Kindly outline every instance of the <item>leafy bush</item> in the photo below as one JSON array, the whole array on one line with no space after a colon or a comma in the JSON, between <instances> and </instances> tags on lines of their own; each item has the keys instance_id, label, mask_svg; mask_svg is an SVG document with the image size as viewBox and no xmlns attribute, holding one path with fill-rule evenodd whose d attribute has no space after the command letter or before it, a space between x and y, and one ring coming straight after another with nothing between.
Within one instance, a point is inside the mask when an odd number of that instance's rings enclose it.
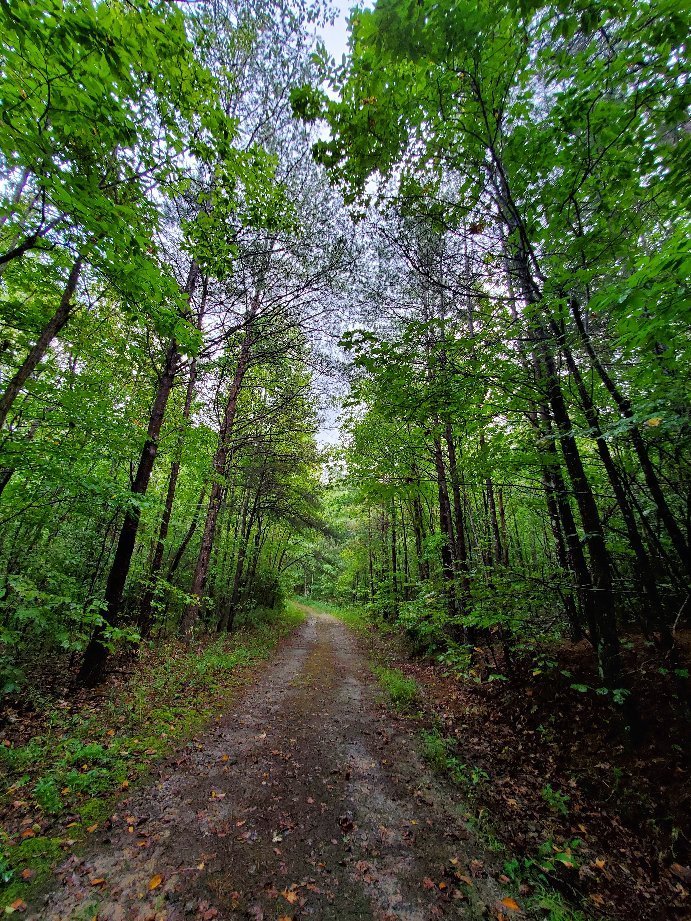
<instances>
[{"instance_id":1,"label":"leafy bush","mask_svg":"<svg viewBox=\"0 0 691 921\"><path fill-rule=\"evenodd\" d=\"M448 648L449 642L447 631L449 620L443 597L434 591L429 591L401 605L397 620L397 624L404 629L416 652L423 654L431 654Z\"/></svg>"}]
</instances>

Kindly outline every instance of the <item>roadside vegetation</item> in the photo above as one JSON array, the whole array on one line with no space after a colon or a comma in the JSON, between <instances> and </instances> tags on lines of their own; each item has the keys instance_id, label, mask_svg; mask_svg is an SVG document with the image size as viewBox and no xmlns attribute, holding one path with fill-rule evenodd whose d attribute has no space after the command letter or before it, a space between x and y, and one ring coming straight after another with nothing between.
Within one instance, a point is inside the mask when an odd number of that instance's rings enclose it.
<instances>
[{"instance_id":1,"label":"roadside vegetation","mask_svg":"<svg viewBox=\"0 0 691 921\"><path fill-rule=\"evenodd\" d=\"M189 646L173 640L145 648L137 661L107 681L95 696L91 691L69 698L36 698L32 714L11 712L0 741L0 766L4 787L0 808L3 829L0 844L1 909L30 898L57 863L79 848L91 835L107 829L110 815L138 782L153 776L158 764L181 745L195 745L195 737L211 720L224 714L237 693L256 675L256 667L270 656L279 641L301 623L305 615L291 604L285 610L255 615L252 622L229 636L222 636Z\"/></svg>"}]
</instances>

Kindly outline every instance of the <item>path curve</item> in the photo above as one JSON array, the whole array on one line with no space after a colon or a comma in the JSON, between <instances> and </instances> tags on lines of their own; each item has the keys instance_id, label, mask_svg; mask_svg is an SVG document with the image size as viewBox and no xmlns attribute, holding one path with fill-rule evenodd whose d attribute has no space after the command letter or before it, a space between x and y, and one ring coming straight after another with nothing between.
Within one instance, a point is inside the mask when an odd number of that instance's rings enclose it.
<instances>
[{"instance_id":1,"label":"path curve","mask_svg":"<svg viewBox=\"0 0 691 921\"><path fill-rule=\"evenodd\" d=\"M490 856L484 855L461 819L460 806L418 757L412 731L383 708L377 686L352 633L336 619L307 608L308 618L281 646L275 658L225 716L163 766L158 783L143 788L121 802L111 828L92 843L86 854L71 857L58 871L58 884L32 918L113 921L222 921L314 918L320 921L429 921L436 918L497 918L502 894Z\"/></svg>"}]
</instances>

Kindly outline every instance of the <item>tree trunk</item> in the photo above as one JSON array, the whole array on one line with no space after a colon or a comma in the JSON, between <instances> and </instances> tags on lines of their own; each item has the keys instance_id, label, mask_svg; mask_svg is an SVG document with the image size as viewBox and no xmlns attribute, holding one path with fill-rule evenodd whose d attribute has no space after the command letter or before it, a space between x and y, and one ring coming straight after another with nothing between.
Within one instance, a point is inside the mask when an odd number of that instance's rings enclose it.
<instances>
[{"instance_id":1,"label":"tree trunk","mask_svg":"<svg viewBox=\"0 0 691 921\"><path fill-rule=\"evenodd\" d=\"M104 598L105 606L104 623L97 627L85 651L78 679L83 685L92 686L102 680L109 651L105 643L105 636L108 628L117 626L120 616L124 590L134 551L140 518L140 508L136 501L126 511L108 578ZM174 337L168 346L165 363L150 415L146 438L131 491L133 497L143 496L147 490L157 455L160 434L169 397L173 387L179 358L178 346ZM192 295L200 273L196 263L192 261L184 291L189 299Z\"/></svg>"},{"instance_id":2,"label":"tree trunk","mask_svg":"<svg viewBox=\"0 0 691 921\"><path fill-rule=\"evenodd\" d=\"M4 392L0 398L0 429L4 424L8 414L13 404L26 382L46 353L48 348L53 340L66 324L70 315L72 307L72 299L76 290L82 267L83 261L82 257L78 256L73 264L58 307L53 316L45 326L38 339L27 355L22 364L8 383Z\"/></svg>"},{"instance_id":3,"label":"tree trunk","mask_svg":"<svg viewBox=\"0 0 691 921\"><path fill-rule=\"evenodd\" d=\"M200 612L216 530L216 524L223 494L230 446L241 388L249 366L253 337L253 321L259 308L259 293L257 292L247 318L245 330L233 379L228 394L225 411L213 464L214 474L200 550L190 593L193 597L183 616L180 627L182 636L189 639Z\"/></svg>"},{"instance_id":4,"label":"tree trunk","mask_svg":"<svg viewBox=\"0 0 691 921\"><path fill-rule=\"evenodd\" d=\"M645 617L648 627L654 622L660 624L664 631L664 621L661 601L659 596L651 562L645 547L626 493L625 488L600 426L599 415L568 346L564 340L562 347L570 372L574 378L587 422L596 441L597 450L607 474L624 521L629 542L633 550L636 561L634 580L638 584L645 608Z\"/></svg>"},{"instance_id":5,"label":"tree trunk","mask_svg":"<svg viewBox=\"0 0 691 921\"><path fill-rule=\"evenodd\" d=\"M454 524L454 555L455 567L460 575L460 614L466 614L470 606L471 590L468 572L468 557L466 541L460 478L458 468L455 444L451 424L447 421L445 425L445 439L449 461L449 472L452 488Z\"/></svg>"},{"instance_id":6,"label":"tree trunk","mask_svg":"<svg viewBox=\"0 0 691 921\"><path fill-rule=\"evenodd\" d=\"M601 362L593 346L590 338L585 328L579 305L573 298L570 303L571 311L584 346L593 366L623 417L630 425L629 431L634 449L638 457L648 489L687 575L691 575L691 557L688 544L666 500L658 477L652 463L644 440L634 420L633 408L630 402L622 393Z\"/></svg>"},{"instance_id":7,"label":"tree trunk","mask_svg":"<svg viewBox=\"0 0 691 921\"><path fill-rule=\"evenodd\" d=\"M442 573L444 578L448 612L449 617L453 619L456 615L455 580L453 561L454 536L451 518L451 513L445 469L440 437L435 434L434 439L434 460L437 479L440 526L442 537L441 553Z\"/></svg>"},{"instance_id":8,"label":"tree trunk","mask_svg":"<svg viewBox=\"0 0 691 921\"><path fill-rule=\"evenodd\" d=\"M392 584L393 616L396 617L398 613L398 567L397 544L396 514L395 499L391 500L391 552Z\"/></svg>"},{"instance_id":9,"label":"tree trunk","mask_svg":"<svg viewBox=\"0 0 691 921\"><path fill-rule=\"evenodd\" d=\"M117 626L120 616L124 590L132 559L140 520L140 507L134 503L126 511L108 578L104 598L106 609L103 616L105 623L97 627L85 651L78 679L81 684L92 687L103 679L108 650L104 640L107 628ZM145 442L131 490L133 497L146 494L158 449L158 443L166 406L173 386L179 354L176 343L173 339L168 348L164 371L161 377L151 413Z\"/></svg>"},{"instance_id":10,"label":"tree trunk","mask_svg":"<svg viewBox=\"0 0 691 921\"><path fill-rule=\"evenodd\" d=\"M166 540L168 535L179 475L186 432L196 389L197 369L197 361L194 357L191 362L182 417L183 423L177 441L169 475L165 501L145 594L141 603L138 621L140 635L144 638L149 636L153 620L152 606L162 566ZM202 298L196 327L200 329L203 318L207 289L206 281L204 282Z\"/></svg>"}]
</instances>

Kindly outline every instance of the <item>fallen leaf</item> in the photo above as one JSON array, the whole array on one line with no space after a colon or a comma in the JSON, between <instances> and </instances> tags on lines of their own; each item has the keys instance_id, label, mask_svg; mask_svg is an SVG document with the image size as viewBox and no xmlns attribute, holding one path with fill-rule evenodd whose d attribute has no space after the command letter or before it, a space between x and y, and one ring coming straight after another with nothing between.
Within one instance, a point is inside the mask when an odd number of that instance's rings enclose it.
<instances>
[{"instance_id":1,"label":"fallen leaf","mask_svg":"<svg viewBox=\"0 0 691 921\"><path fill-rule=\"evenodd\" d=\"M672 863L670 867L670 871L676 876L681 879L687 882L691 882L691 868L682 865L678 863Z\"/></svg>"},{"instance_id":2,"label":"fallen leaf","mask_svg":"<svg viewBox=\"0 0 691 921\"><path fill-rule=\"evenodd\" d=\"M594 861L595 866L599 869L603 869L605 866L606 862L604 858L599 858Z\"/></svg>"},{"instance_id":3,"label":"fallen leaf","mask_svg":"<svg viewBox=\"0 0 691 921\"><path fill-rule=\"evenodd\" d=\"M287 889L280 894L291 904L295 904L298 900L299 897L296 891L291 890Z\"/></svg>"},{"instance_id":4,"label":"fallen leaf","mask_svg":"<svg viewBox=\"0 0 691 921\"><path fill-rule=\"evenodd\" d=\"M154 890L160 886L163 880L162 874L155 874L150 880L148 886L149 891Z\"/></svg>"},{"instance_id":5,"label":"fallen leaf","mask_svg":"<svg viewBox=\"0 0 691 921\"><path fill-rule=\"evenodd\" d=\"M5 909L6 913L22 912L26 910L27 905L20 897L13 902Z\"/></svg>"},{"instance_id":6,"label":"fallen leaf","mask_svg":"<svg viewBox=\"0 0 691 921\"><path fill-rule=\"evenodd\" d=\"M90 826L85 830L89 833L92 833L96 831L98 827L98 823L94 823L94 824Z\"/></svg>"},{"instance_id":7,"label":"fallen leaf","mask_svg":"<svg viewBox=\"0 0 691 921\"><path fill-rule=\"evenodd\" d=\"M102 884L105 883L105 878L92 878L89 883L93 886L97 886Z\"/></svg>"},{"instance_id":8,"label":"fallen leaf","mask_svg":"<svg viewBox=\"0 0 691 921\"><path fill-rule=\"evenodd\" d=\"M516 900L510 897L506 897L501 900L502 905L509 909L513 911L521 911L520 907Z\"/></svg>"}]
</instances>

